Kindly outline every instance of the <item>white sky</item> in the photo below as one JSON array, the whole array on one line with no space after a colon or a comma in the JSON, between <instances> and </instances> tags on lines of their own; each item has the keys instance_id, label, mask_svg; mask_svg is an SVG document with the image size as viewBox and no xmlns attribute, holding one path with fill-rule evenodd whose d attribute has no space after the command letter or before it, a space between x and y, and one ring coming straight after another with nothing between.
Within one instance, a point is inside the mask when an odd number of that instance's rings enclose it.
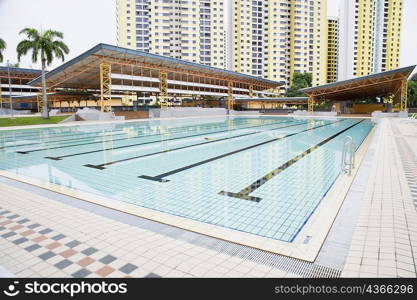
<instances>
[{"instance_id":1,"label":"white sky","mask_svg":"<svg viewBox=\"0 0 417 300\"><path fill-rule=\"evenodd\" d=\"M15 51L17 44L24 37L19 35L20 30L27 27L58 30L64 33L64 39L71 51L66 60L68 60L91 48L100 42L112 44L116 44L116 0L0 0L0 37L6 41L8 46L3 56L13 63L17 62ZM401 66L417 64L417 0L404 0L405 11L402 38ZM328 0L329 15L337 16L339 0ZM39 64L32 64L29 56L23 57L20 66L27 67L39 68ZM60 65L61 61L56 61L49 69Z\"/></svg>"},{"instance_id":2,"label":"white sky","mask_svg":"<svg viewBox=\"0 0 417 300\"><path fill-rule=\"evenodd\" d=\"M24 38L24 34L19 36L19 31L26 27L42 28L43 30L52 29L60 31L64 33L64 41L70 47L70 52L66 59L66 61L93 47L100 42L112 44L116 44L116 7L115 0L0 0L0 37L4 39L7 44L7 48L4 54L5 59L10 59L11 64L17 62L17 57L15 53L16 45ZM32 64L29 54L25 57L22 57L20 67L28 67L39 68L40 64ZM52 67L60 65L62 61L56 60Z\"/></svg>"}]
</instances>

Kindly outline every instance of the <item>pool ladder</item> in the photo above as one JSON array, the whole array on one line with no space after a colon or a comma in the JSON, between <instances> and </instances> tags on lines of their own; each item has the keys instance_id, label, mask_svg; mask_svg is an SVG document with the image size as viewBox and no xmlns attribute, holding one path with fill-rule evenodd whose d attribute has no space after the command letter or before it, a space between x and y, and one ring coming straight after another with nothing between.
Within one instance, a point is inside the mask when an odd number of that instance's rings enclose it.
<instances>
[{"instance_id":1,"label":"pool ladder","mask_svg":"<svg viewBox=\"0 0 417 300\"><path fill-rule=\"evenodd\" d=\"M351 136L347 136L349 137L346 137L343 143L342 155L341 166L341 171L350 175L351 175L352 171L355 167L355 152L356 146Z\"/></svg>"}]
</instances>

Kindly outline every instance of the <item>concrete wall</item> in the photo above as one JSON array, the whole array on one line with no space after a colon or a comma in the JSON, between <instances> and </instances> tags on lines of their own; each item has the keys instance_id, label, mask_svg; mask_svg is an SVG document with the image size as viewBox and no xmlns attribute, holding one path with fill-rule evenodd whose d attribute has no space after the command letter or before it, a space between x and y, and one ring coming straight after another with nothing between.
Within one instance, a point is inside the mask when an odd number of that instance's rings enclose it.
<instances>
[{"instance_id":1,"label":"concrete wall","mask_svg":"<svg viewBox=\"0 0 417 300\"><path fill-rule=\"evenodd\" d=\"M353 104L353 109L354 113L371 113L375 111L385 111L385 108L383 104Z\"/></svg>"},{"instance_id":2,"label":"concrete wall","mask_svg":"<svg viewBox=\"0 0 417 300\"><path fill-rule=\"evenodd\" d=\"M154 108L149 110L149 118L170 118L181 117L202 116L214 116L225 115L227 114L227 110L223 108L211 108L189 107L170 107L168 108L164 108L162 109L158 108Z\"/></svg>"},{"instance_id":3,"label":"concrete wall","mask_svg":"<svg viewBox=\"0 0 417 300\"><path fill-rule=\"evenodd\" d=\"M117 116L124 116L126 120L131 119L144 119L149 118L149 112L147 111L118 111L113 113Z\"/></svg>"}]
</instances>

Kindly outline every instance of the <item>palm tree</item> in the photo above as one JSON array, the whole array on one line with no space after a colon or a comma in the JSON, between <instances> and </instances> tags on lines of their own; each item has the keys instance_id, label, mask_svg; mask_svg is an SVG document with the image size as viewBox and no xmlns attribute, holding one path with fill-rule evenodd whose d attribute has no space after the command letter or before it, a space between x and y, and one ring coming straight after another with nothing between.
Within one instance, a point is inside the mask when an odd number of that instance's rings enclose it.
<instances>
[{"instance_id":1,"label":"palm tree","mask_svg":"<svg viewBox=\"0 0 417 300\"><path fill-rule=\"evenodd\" d=\"M63 62L65 59L64 54L69 54L69 47L62 41L63 37L63 33L52 30L48 30L41 32L33 28L25 28L19 34L25 34L27 38L19 43L17 47L18 60L20 61L21 55L26 55L29 50L32 50L32 62L36 64L40 56L42 67L42 87L43 101L42 118L49 118L48 103L46 91L45 68L52 63L54 57L61 58Z\"/></svg>"},{"instance_id":2,"label":"palm tree","mask_svg":"<svg viewBox=\"0 0 417 300\"><path fill-rule=\"evenodd\" d=\"M3 56L2 52L6 47L6 42L2 39L0 37L0 62L4 61L3 60Z\"/></svg>"}]
</instances>

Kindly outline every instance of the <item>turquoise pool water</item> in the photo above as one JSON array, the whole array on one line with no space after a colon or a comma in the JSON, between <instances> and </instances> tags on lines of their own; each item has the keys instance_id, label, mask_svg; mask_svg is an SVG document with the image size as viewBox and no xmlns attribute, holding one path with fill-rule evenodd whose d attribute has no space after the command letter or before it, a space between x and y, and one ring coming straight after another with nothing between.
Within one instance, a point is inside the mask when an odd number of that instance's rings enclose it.
<instances>
[{"instance_id":1,"label":"turquoise pool water","mask_svg":"<svg viewBox=\"0 0 417 300\"><path fill-rule=\"evenodd\" d=\"M371 120L359 119L310 120L278 117L254 116L153 121L82 126L4 131L0 131L0 169L113 199L199 221L288 242L292 242L339 175L342 143L347 136L351 136L358 148L373 127Z\"/></svg>"}]
</instances>

